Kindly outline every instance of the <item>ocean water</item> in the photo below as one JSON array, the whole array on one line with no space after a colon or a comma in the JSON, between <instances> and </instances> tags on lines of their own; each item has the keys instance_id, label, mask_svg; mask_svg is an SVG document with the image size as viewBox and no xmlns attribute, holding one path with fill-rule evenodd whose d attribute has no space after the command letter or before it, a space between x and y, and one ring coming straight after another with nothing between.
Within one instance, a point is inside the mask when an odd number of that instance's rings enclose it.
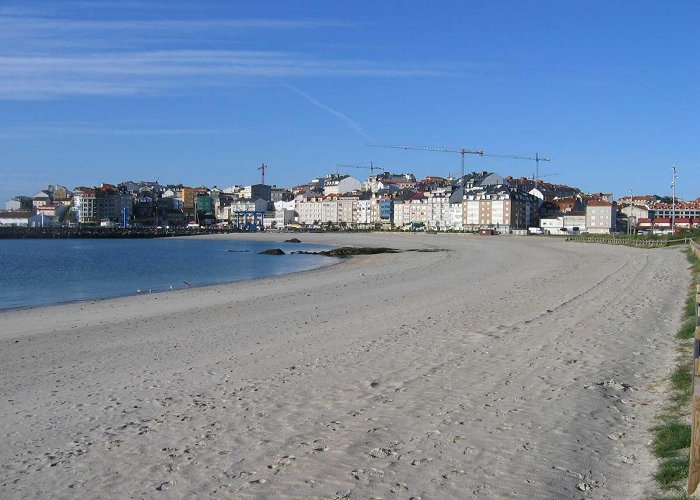
<instances>
[{"instance_id":1,"label":"ocean water","mask_svg":"<svg viewBox=\"0 0 700 500\"><path fill-rule=\"evenodd\" d=\"M107 298L243 280L272 276L313 269L339 262L336 258L312 255L289 255L293 251L316 251L331 248L323 245L272 242L160 238L156 239L62 239L0 240L0 309L45 305L84 300ZM289 254L281 256L259 255L259 251L279 247Z\"/></svg>"}]
</instances>

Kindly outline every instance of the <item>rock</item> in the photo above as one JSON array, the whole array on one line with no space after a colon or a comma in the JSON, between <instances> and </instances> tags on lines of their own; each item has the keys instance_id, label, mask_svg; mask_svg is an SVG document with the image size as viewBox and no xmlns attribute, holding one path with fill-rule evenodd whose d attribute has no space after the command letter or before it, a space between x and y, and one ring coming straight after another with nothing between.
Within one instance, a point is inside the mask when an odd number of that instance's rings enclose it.
<instances>
[{"instance_id":1,"label":"rock","mask_svg":"<svg viewBox=\"0 0 700 500\"><path fill-rule=\"evenodd\" d=\"M582 482L577 484L577 489L584 492L586 491L590 491L592 488L590 484L584 483Z\"/></svg>"},{"instance_id":2,"label":"rock","mask_svg":"<svg viewBox=\"0 0 700 500\"><path fill-rule=\"evenodd\" d=\"M328 256L339 257L358 255L369 255L385 253L398 253L399 251L395 249L383 247L342 247L318 253Z\"/></svg>"},{"instance_id":3,"label":"rock","mask_svg":"<svg viewBox=\"0 0 700 500\"><path fill-rule=\"evenodd\" d=\"M264 255L285 255L285 253L283 250L276 248L272 249L270 249L259 252L259 254Z\"/></svg>"},{"instance_id":4,"label":"rock","mask_svg":"<svg viewBox=\"0 0 700 500\"><path fill-rule=\"evenodd\" d=\"M296 238L293 238L286 240L283 242L290 243L301 243L301 240L300 240Z\"/></svg>"}]
</instances>

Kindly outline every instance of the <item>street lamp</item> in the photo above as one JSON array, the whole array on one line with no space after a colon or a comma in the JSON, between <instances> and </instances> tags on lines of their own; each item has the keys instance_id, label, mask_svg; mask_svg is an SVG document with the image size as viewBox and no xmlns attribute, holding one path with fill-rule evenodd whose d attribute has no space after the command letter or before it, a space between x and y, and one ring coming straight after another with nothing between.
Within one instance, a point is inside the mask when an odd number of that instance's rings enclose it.
<instances>
[{"instance_id":1,"label":"street lamp","mask_svg":"<svg viewBox=\"0 0 700 500\"><path fill-rule=\"evenodd\" d=\"M678 178L676 174L676 168L675 163L672 167L672 185L671 183L672 191L672 203L671 226L671 230L672 234L675 234L675 197L676 199L675 193L676 181Z\"/></svg>"}]
</instances>

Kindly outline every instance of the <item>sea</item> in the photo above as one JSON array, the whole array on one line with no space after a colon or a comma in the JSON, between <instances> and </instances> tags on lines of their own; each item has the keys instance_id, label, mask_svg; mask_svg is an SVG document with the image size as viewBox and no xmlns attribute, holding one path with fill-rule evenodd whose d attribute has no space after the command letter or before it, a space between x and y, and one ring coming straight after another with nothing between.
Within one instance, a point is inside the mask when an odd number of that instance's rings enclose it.
<instances>
[{"instance_id":1,"label":"sea","mask_svg":"<svg viewBox=\"0 0 700 500\"><path fill-rule=\"evenodd\" d=\"M315 255L292 255L293 251L318 251L333 248L326 245L295 243L177 238L158 238L154 239L18 239L0 240L0 309L42 306L71 302L167 291L171 290L274 276L319 268L337 263L337 258ZM260 251L281 248L286 255L259 255Z\"/></svg>"}]
</instances>

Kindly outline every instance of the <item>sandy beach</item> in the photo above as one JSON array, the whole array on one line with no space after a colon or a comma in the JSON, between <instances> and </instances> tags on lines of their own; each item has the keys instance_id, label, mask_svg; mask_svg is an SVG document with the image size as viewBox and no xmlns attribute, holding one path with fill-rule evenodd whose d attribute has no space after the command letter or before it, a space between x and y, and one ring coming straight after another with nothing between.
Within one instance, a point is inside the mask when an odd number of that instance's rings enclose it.
<instances>
[{"instance_id":1,"label":"sandy beach","mask_svg":"<svg viewBox=\"0 0 700 500\"><path fill-rule=\"evenodd\" d=\"M691 273L681 249L645 249L569 243L550 238L404 234L301 234L302 241L409 249L438 248L441 252L409 252L353 258L332 267L275 278L109 300L0 312L0 481L2 498L183 498L204 497L269 498L641 498L653 491L649 430L663 402L674 357L674 340ZM290 235L265 234L252 236L281 241Z\"/></svg>"}]
</instances>

